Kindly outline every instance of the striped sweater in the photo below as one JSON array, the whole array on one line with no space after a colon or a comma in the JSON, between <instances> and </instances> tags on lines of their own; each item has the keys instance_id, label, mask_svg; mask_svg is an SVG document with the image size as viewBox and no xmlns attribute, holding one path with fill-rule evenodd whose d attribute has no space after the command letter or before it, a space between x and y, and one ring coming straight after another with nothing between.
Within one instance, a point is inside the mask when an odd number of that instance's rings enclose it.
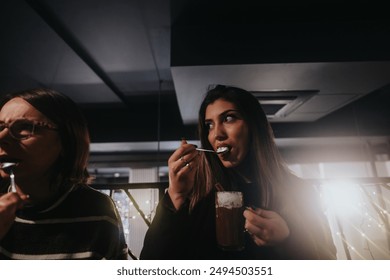
<instances>
[{"instance_id":1,"label":"striped sweater","mask_svg":"<svg viewBox=\"0 0 390 280\"><path fill-rule=\"evenodd\" d=\"M32 208L25 208L17 212L17 216L11 228L0 242L0 259L25 259L29 260L38 259L127 259L127 249L120 217L114 204L110 197L87 186L75 186L49 207L44 210L39 211Z\"/></svg>"}]
</instances>

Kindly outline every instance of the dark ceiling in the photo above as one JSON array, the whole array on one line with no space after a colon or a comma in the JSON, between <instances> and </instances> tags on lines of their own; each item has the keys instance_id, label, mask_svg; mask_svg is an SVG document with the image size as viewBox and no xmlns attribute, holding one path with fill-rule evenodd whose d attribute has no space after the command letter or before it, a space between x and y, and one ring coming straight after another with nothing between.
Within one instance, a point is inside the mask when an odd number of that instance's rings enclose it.
<instances>
[{"instance_id":1,"label":"dark ceiling","mask_svg":"<svg viewBox=\"0 0 390 280\"><path fill-rule=\"evenodd\" d=\"M352 5L340 5L348 1L291 1L284 4L280 1L236 1L231 5L229 1L179 0L166 1L140 0L2 0L0 5L0 94L40 86L53 88L67 94L79 104L87 117L93 142L129 142L176 141L182 137L196 140L196 119L197 101L209 83L226 83L241 86L252 91L300 90L316 89L320 93L300 109L298 118L272 122L277 138L341 136L390 136L390 19L387 10L368 1L354 1ZM275 70L271 73L267 72L270 68Z\"/></svg>"}]
</instances>

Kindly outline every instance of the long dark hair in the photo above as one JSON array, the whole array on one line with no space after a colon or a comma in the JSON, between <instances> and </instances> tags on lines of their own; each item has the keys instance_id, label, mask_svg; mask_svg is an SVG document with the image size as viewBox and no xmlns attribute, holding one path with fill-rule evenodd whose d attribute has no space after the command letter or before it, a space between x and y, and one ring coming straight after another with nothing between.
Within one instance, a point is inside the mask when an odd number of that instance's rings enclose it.
<instances>
[{"instance_id":1,"label":"long dark hair","mask_svg":"<svg viewBox=\"0 0 390 280\"><path fill-rule=\"evenodd\" d=\"M52 178L52 184L58 184L59 187L69 187L74 184L85 184L90 183L90 177L87 168L89 153L89 149L90 139L86 121L77 104L68 97L54 90L42 88L37 88L13 93L6 95L0 102L0 109L10 100L14 98L21 98L30 104L44 115L57 126L62 145L62 150L61 155L57 161Z\"/></svg>"},{"instance_id":2,"label":"long dark hair","mask_svg":"<svg viewBox=\"0 0 390 280\"><path fill-rule=\"evenodd\" d=\"M261 106L256 98L249 92L243 89L230 86L218 85L209 89L200 107L198 119L198 132L202 147L213 149L208 139L208 129L205 123L205 114L208 106L218 99L222 99L234 104L249 127L250 135L250 146L244 164L247 169L253 183L260 188L261 200L261 207L272 208L275 203L275 197L279 197L283 187L283 182L292 175L281 156L275 143L273 131ZM219 183L226 188L229 188L237 175L233 170L225 168L217 157L210 154L202 153L198 171L191 201L192 208L200 199L206 195Z\"/></svg>"}]
</instances>

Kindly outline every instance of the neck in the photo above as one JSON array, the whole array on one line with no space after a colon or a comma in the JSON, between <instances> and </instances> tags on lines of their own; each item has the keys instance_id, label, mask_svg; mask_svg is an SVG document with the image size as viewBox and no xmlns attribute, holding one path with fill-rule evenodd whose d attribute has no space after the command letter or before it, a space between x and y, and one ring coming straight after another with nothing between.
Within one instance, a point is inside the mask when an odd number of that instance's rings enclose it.
<instances>
[{"instance_id":1,"label":"neck","mask_svg":"<svg viewBox=\"0 0 390 280\"><path fill-rule=\"evenodd\" d=\"M44 176L39 178L32 178L24 180L25 179L21 178L17 182L17 187L19 191L29 196L29 200L32 206L40 207L49 204L55 199L59 196L59 191L58 186L51 185L50 182L49 176Z\"/></svg>"},{"instance_id":2,"label":"neck","mask_svg":"<svg viewBox=\"0 0 390 280\"><path fill-rule=\"evenodd\" d=\"M234 169L237 174L247 183L249 183L253 181L253 177L252 172L251 173L252 168L251 164L247 157L243 162Z\"/></svg>"}]
</instances>

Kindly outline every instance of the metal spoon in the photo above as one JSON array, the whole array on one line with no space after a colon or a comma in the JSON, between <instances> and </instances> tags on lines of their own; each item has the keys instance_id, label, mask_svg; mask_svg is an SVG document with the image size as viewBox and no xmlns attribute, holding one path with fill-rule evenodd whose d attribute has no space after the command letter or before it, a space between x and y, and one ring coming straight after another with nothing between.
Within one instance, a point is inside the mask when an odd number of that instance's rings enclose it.
<instances>
[{"instance_id":1,"label":"metal spoon","mask_svg":"<svg viewBox=\"0 0 390 280\"><path fill-rule=\"evenodd\" d=\"M19 163L15 162L1 162L0 165L0 169L6 169L17 165Z\"/></svg>"},{"instance_id":2,"label":"metal spoon","mask_svg":"<svg viewBox=\"0 0 390 280\"><path fill-rule=\"evenodd\" d=\"M227 147L221 147L217 149L217 151L206 149L200 148L196 148L197 151L209 152L219 154L225 153L229 151L230 149Z\"/></svg>"},{"instance_id":3,"label":"metal spoon","mask_svg":"<svg viewBox=\"0 0 390 280\"><path fill-rule=\"evenodd\" d=\"M17 165L19 163L13 162L4 162L0 163L0 169L2 169L8 173L9 171L10 177L10 184L11 192L16 192L15 176L13 172L13 167Z\"/></svg>"}]
</instances>

